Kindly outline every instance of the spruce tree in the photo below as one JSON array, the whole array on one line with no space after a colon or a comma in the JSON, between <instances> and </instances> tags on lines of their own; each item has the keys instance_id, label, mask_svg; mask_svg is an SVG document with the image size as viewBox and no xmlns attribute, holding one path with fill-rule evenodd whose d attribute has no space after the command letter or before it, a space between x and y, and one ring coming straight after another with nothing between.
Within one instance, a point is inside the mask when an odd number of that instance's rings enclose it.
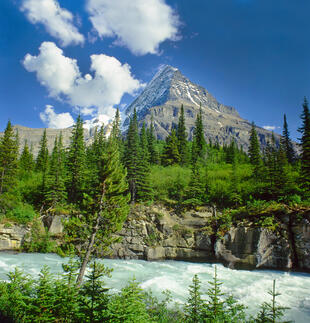
<instances>
[{"instance_id":1,"label":"spruce tree","mask_svg":"<svg viewBox=\"0 0 310 323\"><path fill-rule=\"evenodd\" d=\"M139 162L137 166L137 175L136 186L137 190L136 195L136 201L144 201L151 200L153 196L153 192L151 186L149 177L150 169L150 162L149 164L150 155L148 149L148 145L147 136L145 128L144 122L140 132L140 141L139 158Z\"/></svg>"},{"instance_id":2,"label":"spruce tree","mask_svg":"<svg viewBox=\"0 0 310 323\"><path fill-rule=\"evenodd\" d=\"M67 197L67 194L65 184L66 175L65 170L65 157L63 145L62 140L62 136L60 133L59 140L56 135L54 146L50 160L50 165L47 177L47 187L45 197L48 202L51 206L55 206L57 203L61 203L65 201Z\"/></svg>"},{"instance_id":3,"label":"spruce tree","mask_svg":"<svg viewBox=\"0 0 310 323\"><path fill-rule=\"evenodd\" d=\"M129 207L128 203L130 198L128 194L128 186L126 180L126 172L121 163L117 144L113 137L110 137L105 151L101 157L99 173L100 184L97 188L94 196L87 196L87 202L84 206L84 211L82 216L72 217L67 226L68 230L68 236L72 238L72 242L78 242L79 246L76 245L81 261L81 265L77 281L78 285L81 285L87 265L93 256L104 255L107 253L110 245L117 240L115 233L121 229L123 224L127 217L129 211Z\"/></svg>"},{"instance_id":4,"label":"spruce tree","mask_svg":"<svg viewBox=\"0 0 310 323\"><path fill-rule=\"evenodd\" d=\"M170 135L166 138L166 141L162 158L162 163L167 166L176 164L180 163L181 159L178 148L178 142L175 130L173 128Z\"/></svg>"},{"instance_id":5,"label":"spruce tree","mask_svg":"<svg viewBox=\"0 0 310 323\"><path fill-rule=\"evenodd\" d=\"M184 310L186 317L186 322L193 323L199 323L203 321L202 315L203 315L204 306L205 306L204 302L202 299L201 287L201 283L197 275L198 274L195 274L192 280L192 285L189 286L189 299L188 297L187 302L185 305Z\"/></svg>"},{"instance_id":6,"label":"spruce tree","mask_svg":"<svg viewBox=\"0 0 310 323\"><path fill-rule=\"evenodd\" d=\"M295 159L295 154L289 132L288 127L286 116L286 114L284 114L284 120L282 136L281 141L286 154L287 159L289 163L293 163Z\"/></svg>"},{"instance_id":7,"label":"spruce tree","mask_svg":"<svg viewBox=\"0 0 310 323\"><path fill-rule=\"evenodd\" d=\"M40 142L40 146L36 161L36 170L39 171L43 172L43 174L47 172L49 154L47 146L47 139L46 130L45 128Z\"/></svg>"},{"instance_id":8,"label":"spruce tree","mask_svg":"<svg viewBox=\"0 0 310 323\"><path fill-rule=\"evenodd\" d=\"M69 201L74 203L80 201L82 198L82 194L85 188L86 166L85 162L86 158L83 128L83 123L80 114L77 119L76 123L73 127L70 144L68 158L68 184L67 182L68 190L68 195Z\"/></svg>"},{"instance_id":9,"label":"spruce tree","mask_svg":"<svg viewBox=\"0 0 310 323\"><path fill-rule=\"evenodd\" d=\"M156 148L156 139L154 134L155 130L154 129L154 124L153 117L152 115L150 127L151 128L147 129L148 148L150 156L150 162L152 165L157 164L158 164L159 160L159 157L158 152Z\"/></svg>"},{"instance_id":10,"label":"spruce tree","mask_svg":"<svg viewBox=\"0 0 310 323\"><path fill-rule=\"evenodd\" d=\"M260 147L257 134L256 131L254 122L252 122L252 125L250 135L250 139L249 154L250 162L253 166L253 174L255 178L258 178L261 172L261 168L262 164L260 153Z\"/></svg>"},{"instance_id":11,"label":"spruce tree","mask_svg":"<svg viewBox=\"0 0 310 323\"><path fill-rule=\"evenodd\" d=\"M304 99L303 107L303 111L301 115L302 122L302 126L298 129L301 134L301 139L300 137L302 151L301 156L301 172L300 177L301 185L304 190L309 193L310 191L310 115L307 98Z\"/></svg>"},{"instance_id":12,"label":"spruce tree","mask_svg":"<svg viewBox=\"0 0 310 323\"><path fill-rule=\"evenodd\" d=\"M138 128L138 124L136 111L135 109L133 115L130 121L126 140L124 160L125 158L125 165L127 169L127 177L129 185L129 189L131 196L131 201L134 202L136 201L137 185L138 170L140 159L139 161L140 155L140 142Z\"/></svg>"},{"instance_id":13,"label":"spruce tree","mask_svg":"<svg viewBox=\"0 0 310 323\"><path fill-rule=\"evenodd\" d=\"M178 141L178 148L180 156L180 164L183 165L187 164L189 155L188 148L187 134L186 130L185 121L184 110L183 103L181 106L179 120L176 134Z\"/></svg>"},{"instance_id":14,"label":"spruce tree","mask_svg":"<svg viewBox=\"0 0 310 323\"><path fill-rule=\"evenodd\" d=\"M31 151L30 150L26 140L25 139L24 147L19 160L19 166L21 171L25 173L28 173L33 171L35 167L34 157Z\"/></svg>"},{"instance_id":15,"label":"spruce tree","mask_svg":"<svg viewBox=\"0 0 310 323\"><path fill-rule=\"evenodd\" d=\"M18 157L18 139L13 129L10 121L8 121L4 134L0 141L0 194L10 189L15 182L17 177Z\"/></svg>"},{"instance_id":16,"label":"spruce tree","mask_svg":"<svg viewBox=\"0 0 310 323\"><path fill-rule=\"evenodd\" d=\"M200 105L200 109L195 123L195 127L193 139L192 148L192 163L195 164L198 159L202 159L205 157L206 151L206 143L204 133L202 118L202 109Z\"/></svg>"},{"instance_id":17,"label":"spruce tree","mask_svg":"<svg viewBox=\"0 0 310 323\"><path fill-rule=\"evenodd\" d=\"M140 132L140 146L142 157L143 158L149 163L150 159L150 155L149 150L148 141L145 124L144 121Z\"/></svg>"},{"instance_id":18,"label":"spruce tree","mask_svg":"<svg viewBox=\"0 0 310 323\"><path fill-rule=\"evenodd\" d=\"M273 194L275 193L275 184L277 173L277 151L276 147L274 134L272 132L272 135L271 142L268 141L266 147L264 151L264 157L266 172L265 171L266 176L266 180L268 183L269 187L269 191Z\"/></svg>"}]
</instances>

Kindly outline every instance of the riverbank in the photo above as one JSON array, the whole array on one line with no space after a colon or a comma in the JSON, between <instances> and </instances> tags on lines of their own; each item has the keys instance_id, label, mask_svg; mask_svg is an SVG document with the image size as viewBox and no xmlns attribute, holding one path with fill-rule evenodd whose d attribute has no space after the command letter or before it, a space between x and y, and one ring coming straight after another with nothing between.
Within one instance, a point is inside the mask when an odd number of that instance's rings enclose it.
<instances>
[{"instance_id":1,"label":"riverbank","mask_svg":"<svg viewBox=\"0 0 310 323\"><path fill-rule=\"evenodd\" d=\"M265 269L294 270L306 272L310 272L310 224L307 214L286 213L272 214L264 219L273 219L272 226L258 226L255 222L238 220L238 225L232 221L223 220L223 215L213 208L207 207L191 210L178 210L161 205L135 205L118 236L121 238L121 242L114 244L111 249L110 258L121 259L162 260L182 260L194 262L218 262L230 268L241 269ZM31 239L31 226L0 223L0 250L20 250L25 243ZM66 217L58 215L54 216L50 215L44 218L40 224L42 233L46 227L51 240L61 243L64 234L62 222Z\"/></svg>"}]
</instances>

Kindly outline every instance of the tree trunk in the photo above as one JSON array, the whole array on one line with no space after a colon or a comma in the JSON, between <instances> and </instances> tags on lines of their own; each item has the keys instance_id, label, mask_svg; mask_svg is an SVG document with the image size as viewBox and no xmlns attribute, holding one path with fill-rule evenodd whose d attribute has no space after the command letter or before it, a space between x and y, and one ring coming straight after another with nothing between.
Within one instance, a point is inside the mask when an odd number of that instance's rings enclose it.
<instances>
[{"instance_id":1,"label":"tree trunk","mask_svg":"<svg viewBox=\"0 0 310 323\"><path fill-rule=\"evenodd\" d=\"M86 268L88 263L90 259L90 257L93 251L93 248L97 232L98 232L103 209L103 198L105 194L105 183L103 183L102 188L102 192L99 206L99 210L95 225L94 225L92 233L90 237L89 242L85 256L77 278L77 287L80 287L82 283Z\"/></svg>"},{"instance_id":2,"label":"tree trunk","mask_svg":"<svg viewBox=\"0 0 310 323\"><path fill-rule=\"evenodd\" d=\"M77 285L79 288L82 283L86 268L90 258L91 254L93 250L93 246L95 241L95 238L99 228L100 216L100 215L97 216L95 227L94 225L93 231L90 237L89 243L87 249L87 251L83 260L82 266L81 266L78 277L77 278Z\"/></svg>"}]
</instances>

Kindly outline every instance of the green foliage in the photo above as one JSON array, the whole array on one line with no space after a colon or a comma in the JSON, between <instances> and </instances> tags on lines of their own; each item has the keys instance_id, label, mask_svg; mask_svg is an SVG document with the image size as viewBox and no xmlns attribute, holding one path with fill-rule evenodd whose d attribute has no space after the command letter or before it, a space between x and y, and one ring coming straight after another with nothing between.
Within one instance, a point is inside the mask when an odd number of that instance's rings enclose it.
<instances>
[{"instance_id":1,"label":"green foliage","mask_svg":"<svg viewBox=\"0 0 310 323\"><path fill-rule=\"evenodd\" d=\"M128 323L131 322L142 323L151 322L150 316L147 310L146 303L145 305L146 296L142 289L140 288L138 283L133 279L128 285L121 290L121 292L113 296L112 297L108 305L108 314L109 316L108 321L112 323L119 323L124 322Z\"/></svg>"},{"instance_id":2,"label":"green foliage","mask_svg":"<svg viewBox=\"0 0 310 323\"><path fill-rule=\"evenodd\" d=\"M171 129L171 135L167 136L163 154L162 159L162 164L166 166L172 165L180 163L181 159L178 146L178 139L176 135L175 129Z\"/></svg>"},{"instance_id":3,"label":"green foliage","mask_svg":"<svg viewBox=\"0 0 310 323\"><path fill-rule=\"evenodd\" d=\"M18 154L18 138L13 129L10 121L8 121L6 129L5 129L3 137L0 140L0 195L5 192L9 191L15 183L17 179Z\"/></svg>"},{"instance_id":4,"label":"green foliage","mask_svg":"<svg viewBox=\"0 0 310 323\"><path fill-rule=\"evenodd\" d=\"M207 145L206 144L204 133L202 117L202 109L200 105L200 109L198 114L197 115L194 132L193 138L192 149L192 163L194 164L200 159L204 159L205 157Z\"/></svg>"},{"instance_id":5,"label":"green foliage","mask_svg":"<svg viewBox=\"0 0 310 323\"><path fill-rule=\"evenodd\" d=\"M235 298L222 292L220 283L217 277L216 266L213 279L209 283L210 287L204 295L201 290L201 282L196 274L193 278L193 282L188 288L189 294L187 301L181 309L177 304L173 304L170 291L165 291L161 300L153 296L151 292L144 292L134 278L119 292L112 294L105 286L104 277L110 277L111 270L97 262L93 262L83 284L79 287L76 283L76 279L78 272L79 264L71 258L68 263L63 264L64 273L57 276L51 274L49 268L44 265L37 279L32 279L17 268L12 272L8 274L8 281L0 282L0 311L4 318L11 319L15 322L109 322L119 323L126 322L154 323L187 322L195 323L206 322L212 323L236 322L248 322L281 323L287 308L278 305L275 298L279 295L275 290L275 281L272 290L268 292L272 297L271 302L264 302L261 306L257 316L247 318L245 314L245 307L237 302Z\"/></svg>"},{"instance_id":6,"label":"green foliage","mask_svg":"<svg viewBox=\"0 0 310 323\"><path fill-rule=\"evenodd\" d=\"M48 232L43 226L43 225L39 220L35 219L32 224L30 234L27 238L22 247L23 251L30 252L39 252L46 253L55 252L56 248L56 244L55 241L51 240L50 234Z\"/></svg>"},{"instance_id":7,"label":"green foliage","mask_svg":"<svg viewBox=\"0 0 310 323\"><path fill-rule=\"evenodd\" d=\"M184 310L186 318L186 322L193 323L198 323L202 321L203 319L204 308L205 306L204 302L202 298L201 287L201 283L197 275L198 274L195 274L192 281L192 285L189 286L189 297L184 307Z\"/></svg>"},{"instance_id":8,"label":"green foliage","mask_svg":"<svg viewBox=\"0 0 310 323\"><path fill-rule=\"evenodd\" d=\"M252 164L253 168L253 175L256 179L257 178L261 175L261 170L262 162L260 154L260 146L257 135L254 122L253 121L250 135L250 139L249 153L250 163Z\"/></svg>"},{"instance_id":9,"label":"green foliage","mask_svg":"<svg viewBox=\"0 0 310 323\"><path fill-rule=\"evenodd\" d=\"M178 142L178 149L180 157L180 163L181 165L185 165L187 164L189 160L189 156L188 141L187 139L188 135L186 131L184 109L183 105L181 105L179 120L176 134Z\"/></svg>"},{"instance_id":10,"label":"green foliage","mask_svg":"<svg viewBox=\"0 0 310 323\"><path fill-rule=\"evenodd\" d=\"M301 158L301 166L300 179L301 185L304 190L306 197L309 197L310 187L310 114L307 100L305 97L303 105L303 111L301 116L302 122L302 126L298 129L301 134L301 145L302 149Z\"/></svg>"},{"instance_id":11,"label":"green foliage","mask_svg":"<svg viewBox=\"0 0 310 323\"><path fill-rule=\"evenodd\" d=\"M29 149L27 142L26 140L24 146L23 150L19 159L19 163L20 171L24 174L28 174L34 170L35 166L34 158L32 153Z\"/></svg>"},{"instance_id":12,"label":"green foliage","mask_svg":"<svg viewBox=\"0 0 310 323\"><path fill-rule=\"evenodd\" d=\"M67 187L68 191L68 197L70 202L77 203L82 200L83 193L85 188L86 164L85 165L86 158L84 138L83 129L83 121L79 115L77 119L76 123L73 127L67 163L68 175Z\"/></svg>"},{"instance_id":13,"label":"green foliage","mask_svg":"<svg viewBox=\"0 0 310 323\"><path fill-rule=\"evenodd\" d=\"M276 292L276 288L275 287L276 282L277 281L273 280L273 288L268 293L272 298L270 303L266 302L264 302L261 306L261 308L254 321L258 323L289 323L289 321L281 321L284 315L286 310L290 308L286 307L283 307L277 304L276 299L277 295L278 296L282 294Z\"/></svg>"}]
</instances>

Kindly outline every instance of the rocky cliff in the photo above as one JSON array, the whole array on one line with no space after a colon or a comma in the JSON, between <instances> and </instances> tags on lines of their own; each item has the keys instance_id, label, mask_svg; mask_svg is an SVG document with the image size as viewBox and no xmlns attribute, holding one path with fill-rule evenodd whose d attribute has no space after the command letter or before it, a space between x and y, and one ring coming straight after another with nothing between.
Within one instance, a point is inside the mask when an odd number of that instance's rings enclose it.
<instances>
[{"instance_id":1,"label":"rocky cliff","mask_svg":"<svg viewBox=\"0 0 310 323\"><path fill-rule=\"evenodd\" d=\"M268 268L288 270L293 269L305 271L310 271L310 219L300 219L295 223L291 223L290 218L297 215L283 215L283 224L275 232L265 228L257 227L250 223L232 227L225 232L217 232L211 224L216 211L211 208L206 208L199 211L186 211L180 214L159 206L148 207L142 206L136 206L119 234L123 242L113 245L111 257L127 259L135 259L158 260L167 259L212 262L220 262L231 268L242 269Z\"/></svg>"},{"instance_id":2,"label":"rocky cliff","mask_svg":"<svg viewBox=\"0 0 310 323\"><path fill-rule=\"evenodd\" d=\"M302 219L294 214L283 214L283 223L275 232L265 228L257 227L250 223L230 227L224 231L217 231L211 221L215 216L216 210L212 208L204 208L197 211L193 210L178 212L159 205L151 206L136 205L133 209L118 236L122 238L120 242L112 245L110 258L131 259L160 260L166 259L208 262L220 262L231 268L240 269L268 269L266 268L289 270L293 269L310 272L310 211ZM25 235L29 232L29 228L15 225L9 226L0 225L0 250L14 250L19 249L25 239ZM61 216L48 217L44 224L49 230L50 234L59 238L63 232Z\"/></svg>"}]
</instances>

